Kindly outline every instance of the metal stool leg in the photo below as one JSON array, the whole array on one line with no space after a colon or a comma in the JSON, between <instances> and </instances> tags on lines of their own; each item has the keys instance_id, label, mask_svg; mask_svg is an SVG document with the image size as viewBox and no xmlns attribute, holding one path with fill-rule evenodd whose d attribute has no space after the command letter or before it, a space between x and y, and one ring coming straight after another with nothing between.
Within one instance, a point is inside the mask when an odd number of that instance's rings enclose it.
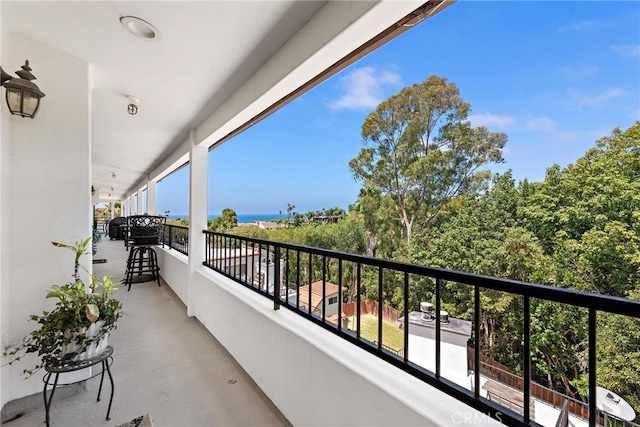
<instances>
[{"instance_id":1,"label":"metal stool leg","mask_svg":"<svg viewBox=\"0 0 640 427\"><path fill-rule=\"evenodd\" d=\"M153 272L154 278L158 279L157 280L158 286L161 286L160 281L160 277L159 273L160 269L158 265L156 251L152 248L150 248L150 254Z\"/></svg>"},{"instance_id":2,"label":"metal stool leg","mask_svg":"<svg viewBox=\"0 0 640 427\"><path fill-rule=\"evenodd\" d=\"M127 261L126 267L125 278L125 283L124 281L125 286L128 286L128 291L130 291L131 281L132 258L133 251L132 250L129 254Z\"/></svg>"},{"instance_id":3,"label":"metal stool leg","mask_svg":"<svg viewBox=\"0 0 640 427\"><path fill-rule=\"evenodd\" d=\"M140 276L143 274L144 260L144 256L146 248L144 247L140 247L139 249L138 247L138 252L139 256L137 265L138 267L138 276Z\"/></svg>"},{"instance_id":4,"label":"metal stool leg","mask_svg":"<svg viewBox=\"0 0 640 427\"><path fill-rule=\"evenodd\" d=\"M125 286L129 285L128 286L128 291L130 291L133 280L134 272L134 267L137 263L137 255L140 248L134 247L130 251L127 263L127 267L125 279Z\"/></svg>"}]
</instances>

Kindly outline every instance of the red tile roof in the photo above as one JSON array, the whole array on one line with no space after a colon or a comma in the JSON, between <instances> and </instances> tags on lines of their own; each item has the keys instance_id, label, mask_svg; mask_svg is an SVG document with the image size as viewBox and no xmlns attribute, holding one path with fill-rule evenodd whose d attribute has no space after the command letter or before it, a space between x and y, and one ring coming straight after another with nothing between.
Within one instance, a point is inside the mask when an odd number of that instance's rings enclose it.
<instances>
[{"instance_id":1,"label":"red tile roof","mask_svg":"<svg viewBox=\"0 0 640 427\"><path fill-rule=\"evenodd\" d=\"M322 304L323 282L321 281L316 281L311 284L311 300L312 312L316 310ZM299 287L299 305L307 307L309 298L309 285L305 285ZM339 293L339 286L333 283L325 282L325 295L328 297Z\"/></svg>"}]
</instances>

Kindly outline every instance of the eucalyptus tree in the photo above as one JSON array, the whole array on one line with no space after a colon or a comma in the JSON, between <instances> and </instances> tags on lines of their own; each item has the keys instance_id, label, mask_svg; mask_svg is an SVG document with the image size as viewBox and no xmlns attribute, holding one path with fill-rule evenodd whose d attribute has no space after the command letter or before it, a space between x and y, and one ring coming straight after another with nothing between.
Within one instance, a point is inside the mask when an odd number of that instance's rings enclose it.
<instances>
[{"instance_id":1,"label":"eucalyptus tree","mask_svg":"<svg viewBox=\"0 0 640 427\"><path fill-rule=\"evenodd\" d=\"M475 189L488 178L488 173L478 170L489 162L502 162L502 150L508 137L502 133L493 133L484 127L472 127L467 119L470 106L460 97L458 87L445 78L432 75L423 82L406 87L380 104L366 118L362 126L362 137L366 147L362 148L358 156L350 161L349 165L355 179L380 193L384 206L392 208L390 214L393 221L402 228L404 238L410 245L415 225L429 226L446 203L456 196Z\"/></svg>"}]
</instances>

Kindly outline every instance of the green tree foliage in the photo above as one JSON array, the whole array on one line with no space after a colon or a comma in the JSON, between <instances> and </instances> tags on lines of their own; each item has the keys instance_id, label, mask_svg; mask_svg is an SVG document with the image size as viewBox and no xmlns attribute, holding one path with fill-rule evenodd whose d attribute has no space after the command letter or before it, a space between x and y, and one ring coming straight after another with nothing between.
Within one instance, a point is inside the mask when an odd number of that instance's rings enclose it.
<instances>
[{"instance_id":1,"label":"green tree foliage","mask_svg":"<svg viewBox=\"0 0 640 427\"><path fill-rule=\"evenodd\" d=\"M350 211L364 224L366 241L366 255L371 256L377 256L392 259L397 258L403 240L401 227L399 229L392 198L389 196L383 196L380 190L366 186L360 190L359 198L356 203L350 207Z\"/></svg>"},{"instance_id":2,"label":"green tree foliage","mask_svg":"<svg viewBox=\"0 0 640 427\"><path fill-rule=\"evenodd\" d=\"M610 136L598 140L595 146L574 164L562 170L556 165L548 169L545 181L534 187L526 205L521 209L526 227L543 242L545 252L553 255L555 262L555 275L551 278L553 283L560 286L626 297L628 292L636 288L640 280L640 184L640 121L625 131L615 129Z\"/></svg>"},{"instance_id":3,"label":"green tree foliage","mask_svg":"<svg viewBox=\"0 0 640 427\"><path fill-rule=\"evenodd\" d=\"M177 218L173 219L167 219L166 222L169 225L174 225L178 226L187 227L189 226L189 219L187 218Z\"/></svg>"},{"instance_id":4,"label":"green tree foliage","mask_svg":"<svg viewBox=\"0 0 640 427\"><path fill-rule=\"evenodd\" d=\"M625 316L601 313L598 318L597 372L600 386L613 390L624 397L635 409L637 414L640 407L640 319ZM582 395L586 395L586 374L583 374L578 384L584 386L579 389ZM629 292L629 297L640 300L640 289Z\"/></svg>"},{"instance_id":5,"label":"green tree foliage","mask_svg":"<svg viewBox=\"0 0 640 427\"><path fill-rule=\"evenodd\" d=\"M233 209L229 208L224 208L221 213L221 215L213 220L209 226L209 230L216 231L225 231L230 230L237 227L237 214Z\"/></svg>"},{"instance_id":6,"label":"green tree foliage","mask_svg":"<svg viewBox=\"0 0 640 427\"><path fill-rule=\"evenodd\" d=\"M495 175L489 190L476 197L463 197L459 205L439 227L418 231L410 255L410 262L481 274L527 281L536 281L547 263L538 239L519 224L517 211L523 202L510 171L502 175ZM521 320L521 299L510 294L482 289L481 296L482 311L481 318L483 335L482 342L487 354L514 368L521 366L521 343L520 332L512 326ZM471 320L473 316L473 287L452 282L446 282L442 290L443 308L456 317ZM428 301L432 300L433 281L423 279L412 288L412 293ZM420 301L411 298L412 305L415 309Z\"/></svg>"},{"instance_id":7,"label":"green tree foliage","mask_svg":"<svg viewBox=\"0 0 640 427\"><path fill-rule=\"evenodd\" d=\"M625 131L615 129L610 136L601 139L577 162L564 168L555 165L548 169L544 182L533 184L525 181L516 186L509 173L495 176L489 189L476 194L468 193L445 206L443 216L430 228L418 230L408 253L411 262L483 274L637 299L640 294L640 121ZM587 312L565 304L533 300L531 304L532 328L531 342L532 376L536 381L569 395L586 400ZM598 323L598 385L617 391L640 410L640 343L637 336L638 319L601 314ZM481 290L481 335L482 351L516 371L522 368L522 300L507 294ZM442 307L457 317L473 319L473 289L448 281L442 288ZM411 284L411 304L415 310L419 300L433 300L433 281L423 279ZM387 303L399 304L397 297Z\"/></svg>"},{"instance_id":8,"label":"green tree foliage","mask_svg":"<svg viewBox=\"0 0 640 427\"><path fill-rule=\"evenodd\" d=\"M507 139L506 134L489 132L485 127L473 128L466 119L470 106L460 97L457 85L437 76L431 76L423 82L407 87L380 104L375 111L369 114L362 125L362 138L367 145L349 164L355 179L364 183L365 187L377 191L381 197L380 206L402 231L407 243L411 242L414 226L429 226L446 203L455 197L478 188L487 177L487 173L478 172L480 167L490 162L502 162L501 151Z\"/></svg>"},{"instance_id":9,"label":"green tree foliage","mask_svg":"<svg viewBox=\"0 0 640 427\"><path fill-rule=\"evenodd\" d=\"M328 216L345 216L346 214L345 210L342 208L336 207L332 207L330 208L326 208L322 210L323 215Z\"/></svg>"}]
</instances>

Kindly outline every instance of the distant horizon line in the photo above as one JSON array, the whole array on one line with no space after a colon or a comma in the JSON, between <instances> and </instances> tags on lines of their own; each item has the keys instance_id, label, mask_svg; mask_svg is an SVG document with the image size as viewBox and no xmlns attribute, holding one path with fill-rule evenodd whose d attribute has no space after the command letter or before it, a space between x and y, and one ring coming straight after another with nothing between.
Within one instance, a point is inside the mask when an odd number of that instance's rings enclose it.
<instances>
[{"instance_id":1,"label":"distant horizon line","mask_svg":"<svg viewBox=\"0 0 640 427\"><path fill-rule=\"evenodd\" d=\"M237 215L279 215L286 216L285 212L281 214L277 213L266 213L262 212L264 213L237 213ZM188 214L180 213L176 214L170 213L169 216L180 215L184 215L188 216ZM208 213L207 216L214 215L221 215L221 213Z\"/></svg>"},{"instance_id":2,"label":"distant horizon line","mask_svg":"<svg viewBox=\"0 0 640 427\"><path fill-rule=\"evenodd\" d=\"M286 214L285 213L281 214L277 213L259 213L255 214L251 213L239 213L235 214L239 217L242 216L256 216L275 217L279 217L286 218ZM190 216L187 214L175 214L171 213L167 216L170 217L174 217L187 218ZM208 212L207 217L217 216L221 216L221 213L209 213ZM160 216L163 213L159 213Z\"/></svg>"}]
</instances>

